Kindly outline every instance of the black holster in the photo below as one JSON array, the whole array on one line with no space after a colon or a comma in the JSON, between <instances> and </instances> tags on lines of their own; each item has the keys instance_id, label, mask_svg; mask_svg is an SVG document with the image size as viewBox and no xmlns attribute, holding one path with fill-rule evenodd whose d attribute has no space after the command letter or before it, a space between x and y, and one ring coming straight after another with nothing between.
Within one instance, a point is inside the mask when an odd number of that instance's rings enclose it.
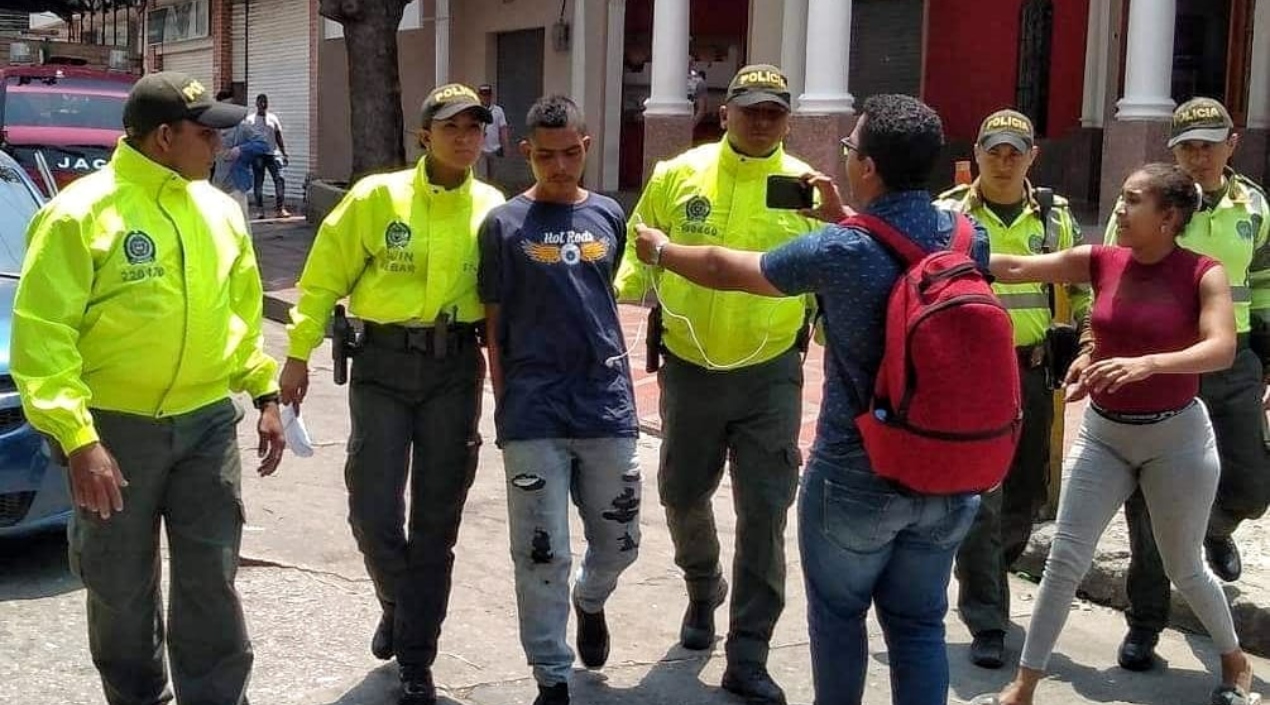
<instances>
[{"instance_id":1,"label":"black holster","mask_svg":"<svg viewBox=\"0 0 1270 705\"><path fill-rule=\"evenodd\" d=\"M1047 386L1053 391L1063 387L1068 369L1080 352L1080 341L1077 328L1071 325L1054 323L1050 326L1046 332L1043 344L1044 348Z\"/></svg>"},{"instance_id":2,"label":"black holster","mask_svg":"<svg viewBox=\"0 0 1270 705\"><path fill-rule=\"evenodd\" d=\"M646 372L650 374L657 372L661 366L662 343L662 313L660 304L652 306L649 310L646 325L645 343L646 347Z\"/></svg>"},{"instance_id":3,"label":"black holster","mask_svg":"<svg viewBox=\"0 0 1270 705\"><path fill-rule=\"evenodd\" d=\"M332 324L332 342L334 382L338 385L344 385L348 382L349 361L360 352L362 342L356 330L348 320L345 308L342 304L337 304L334 309Z\"/></svg>"}]
</instances>

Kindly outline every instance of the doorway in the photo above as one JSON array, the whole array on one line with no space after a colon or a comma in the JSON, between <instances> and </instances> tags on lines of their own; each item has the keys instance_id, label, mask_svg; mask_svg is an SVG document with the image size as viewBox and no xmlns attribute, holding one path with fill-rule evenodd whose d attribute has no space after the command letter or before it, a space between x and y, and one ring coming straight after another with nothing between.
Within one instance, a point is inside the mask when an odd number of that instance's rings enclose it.
<instances>
[{"instance_id":1,"label":"doorway","mask_svg":"<svg viewBox=\"0 0 1270 705\"><path fill-rule=\"evenodd\" d=\"M545 30L540 28L500 33L496 34L496 73L495 100L505 111L510 128L512 144L517 143L525 134L525 123L528 110L543 93Z\"/></svg>"}]
</instances>

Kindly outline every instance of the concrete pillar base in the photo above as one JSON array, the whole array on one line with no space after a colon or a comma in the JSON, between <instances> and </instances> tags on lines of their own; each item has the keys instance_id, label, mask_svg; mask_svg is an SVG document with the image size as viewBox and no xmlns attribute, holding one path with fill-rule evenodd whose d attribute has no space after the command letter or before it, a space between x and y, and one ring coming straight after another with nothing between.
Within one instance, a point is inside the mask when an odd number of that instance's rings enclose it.
<instances>
[{"instance_id":1,"label":"concrete pillar base","mask_svg":"<svg viewBox=\"0 0 1270 705\"><path fill-rule=\"evenodd\" d=\"M647 183L657 162L675 156L691 147L693 127L692 115L644 115L643 183Z\"/></svg>"},{"instance_id":2,"label":"concrete pillar base","mask_svg":"<svg viewBox=\"0 0 1270 705\"><path fill-rule=\"evenodd\" d=\"M1233 167L1238 171L1264 186L1270 173L1270 165L1267 160L1270 155L1270 130L1262 128L1258 129L1249 128L1239 133L1239 142L1233 158Z\"/></svg>"},{"instance_id":3,"label":"concrete pillar base","mask_svg":"<svg viewBox=\"0 0 1270 705\"><path fill-rule=\"evenodd\" d=\"M1171 163L1173 159L1166 145L1170 129L1170 121L1130 121L1112 120L1105 125L1103 145L1101 197L1099 201L1099 223L1105 223L1115 205L1125 178L1137 168L1149 162L1163 161Z\"/></svg>"},{"instance_id":4,"label":"concrete pillar base","mask_svg":"<svg viewBox=\"0 0 1270 705\"><path fill-rule=\"evenodd\" d=\"M796 114L792 116L790 133L786 141L786 149L792 155L808 163L815 169L836 179L845 195L845 167L840 140L849 135L855 124L858 115L845 113L824 115L810 115Z\"/></svg>"}]
</instances>

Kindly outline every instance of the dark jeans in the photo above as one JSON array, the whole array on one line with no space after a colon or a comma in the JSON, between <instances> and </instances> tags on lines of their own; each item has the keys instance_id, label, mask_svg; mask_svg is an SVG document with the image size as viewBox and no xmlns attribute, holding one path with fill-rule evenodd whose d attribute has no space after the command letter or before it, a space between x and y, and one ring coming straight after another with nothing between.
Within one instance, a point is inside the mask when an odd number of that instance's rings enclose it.
<instances>
[{"instance_id":1,"label":"dark jeans","mask_svg":"<svg viewBox=\"0 0 1270 705\"><path fill-rule=\"evenodd\" d=\"M865 616L875 603L888 648L893 703L897 705L928 705L947 702L949 674L945 635L947 591L955 551L974 520L979 504L978 495L925 496L899 490L873 473L863 450L842 457L815 453L806 471L799 503L799 537L808 604L808 618L816 705L859 705L863 697L869 653Z\"/></svg>"},{"instance_id":2,"label":"dark jeans","mask_svg":"<svg viewBox=\"0 0 1270 705\"><path fill-rule=\"evenodd\" d=\"M395 656L404 674L430 667L436 656L438 639L448 605L455 545L465 500L474 478L481 441L477 429L484 376L484 359L475 343L467 343L440 358L409 349L389 349L375 345L372 340L354 360L349 394L352 425L345 475L349 496L349 522L384 611L393 616ZM408 478L411 496L409 522L407 527L404 494Z\"/></svg>"},{"instance_id":3,"label":"dark jeans","mask_svg":"<svg viewBox=\"0 0 1270 705\"><path fill-rule=\"evenodd\" d=\"M240 602L234 587L242 527L241 468L235 429L242 413L227 399L189 413L162 420L94 409L95 424L104 445L113 453L129 486L123 488L124 511L104 520L81 509L73 516L69 529L71 569L86 585L89 647L109 705L149 705L172 701L164 659L165 636L176 696L183 705L244 705L253 658ZM159 535L161 521L167 532L170 555L170 592L166 624L161 601Z\"/></svg>"},{"instance_id":4,"label":"dark jeans","mask_svg":"<svg viewBox=\"0 0 1270 705\"><path fill-rule=\"evenodd\" d=\"M1261 518L1270 502L1270 460L1262 436L1262 366L1255 353L1245 348L1239 351L1231 368L1201 377L1200 397L1207 407L1216 438L1221 462L1220 480L1207 531L1209 538L1229 537L1242 521ZM1151 529L1151 520L1142 492L1138 489L1124 505L1130 535L1131 559L1126 586L1130 604L1125 614L1129 626L1158 632L1167 626L1169 619L1171 587Z\"/></svg>"},{"instance_id":5,"label":"dark jeans","mask_svg":"<svg viewBox=\"0 0 1270 705\"><path fill-rule=\"evenodd\" d=\"M283 209L285 201L285 180L281 172L281 166L276 155L267 154L258 157L252 162L253 180L253 189L255 206L259 209L264 209L263 188L266 169L268 171L274 184L276 207L279 210Z\"/></svg>"},{"instance_id":6,"label":"dark jeans","mask_svg":"<svg viewBox=\"0 0 1270 705\"><path fill-rule=\"evenodd\" d=\"M1037 509L1045 502L1049 469L1050 437L1053 421L1053 392L1046 387L1044 367L1021 370L1024 405L1023 427L1011 468L1002 485L994 490L983 494L975 521L957 553L956 576L959 584L958 607L961 618L974 636L989 631L1005 631L1009 628L1010 600L1007 572L1027 547Z\"/></svg>"},{"instance_id":7,"label":"dark jeans","mask_svg":"<svg viewBox=\"0 0 1270 705\"><path fill-rule=\"evenodd\" d=\"M784 606L786 566L784 540L788 511L795 496L800 455L796 442L801 422L802 367L800 354L792 350L770 361L732 371L710 371L668 355L659 375L661 414L664 434L659 472L659 489L674 546L676 564L683 570L690 600L709 600L721 576L720 550L711 500L722 478L725 458L730 466L737 522L729 630L726 647L729 662L766 663L771 635Z\"/></svg>"}]
</instances>

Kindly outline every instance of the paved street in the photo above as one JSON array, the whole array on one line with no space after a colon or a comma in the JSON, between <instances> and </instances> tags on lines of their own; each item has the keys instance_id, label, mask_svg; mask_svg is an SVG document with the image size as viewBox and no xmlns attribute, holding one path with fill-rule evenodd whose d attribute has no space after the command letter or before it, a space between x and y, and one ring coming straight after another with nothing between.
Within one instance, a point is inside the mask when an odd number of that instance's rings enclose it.
<instances>
[{"instance_id":1,"label":"paved street","mask_svg":"<svg viewBox=\"0 0 1270 705\"><path fill-rule=\"evenodd\" d=\"M249 616L257 657L250 697L258 705L387 705L396 701L395 668L372 659L367 647L377 608L344 519L343 448L348 432L344 391L331 383L328 349L315 354L316 370L305 416L319 448L310 460L288 456L277 477L262 479L251 475L244 484L248 515L239 583ZM517 640L501 466L498 450L488 443L468 506L458 549L455 588L435 675L452 703L480 705L531 703L535 690ZM684 601L661 511L650 501L642 520L641 557L622 582L608 609L615 639L610 665L600 672L577 671L574 689L576 703L709 704L738 703L716 687L723 667L721 645L709 656L685 651L674 645ZM67 570L64 539L57 535L0 544L0 682L5 683L3 702L16 705L101 703L99 687L87 653L82 590ZM1054 677L1041 688L1042 701L1056 705L1075 703L1205 703L1212 682L1204 667L1217 662L1208 639L1169 631L1160 648L1169 663L1169 671L1134 675L1114 668L1114 652L1123 625L1119 613L1080 602L1072 616L1053 663ZM790 604L776 634L771 667L796 704L811 702L809 662L799 564L793 541L790 545ZM954 703L1001 684L1009 673L977 670L965 661L969 637L954 617L949 620ZM865 702L872 705L890 702L882 638L873 624L869 690ZM1031 606L1032 585L1016 579L1015 628L1008 644L1015 655ZM647 436L641 443L646 497L655 497L656 439ZM732 542L731 491L726 480L716 500L725 546ZM241 435L245 467L254 467L252 427L244 423ZM280 325L269 323L269 350L281 355L285 336ZM486 398L484 434L491 438L491 400ZM1258 672L1270 675L1270 661L1257 660Z\"/></svg>"}]
</instances>

